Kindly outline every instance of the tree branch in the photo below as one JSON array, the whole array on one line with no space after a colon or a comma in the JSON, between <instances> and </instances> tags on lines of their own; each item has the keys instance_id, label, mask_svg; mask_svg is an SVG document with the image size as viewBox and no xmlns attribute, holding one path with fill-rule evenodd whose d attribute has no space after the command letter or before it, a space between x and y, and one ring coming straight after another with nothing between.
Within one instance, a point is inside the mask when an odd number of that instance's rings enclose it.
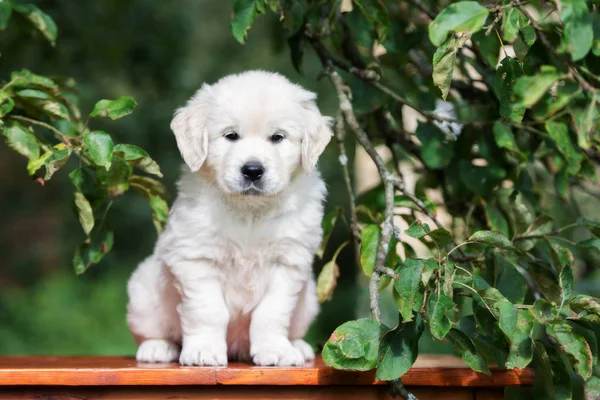
<instances>
[{"instance_id":1,"label":"tree branch","mask_svg":"<svg viewBox=\"0 0 600 400\"><path fill-rule=\"evenodd\" d=\"M376 151L368 136L361 127L354 113L350 99L351 94L350 90L344 83L341 77L335 70L331 62L326 61L325 66L325 73L329 78L336 90L340 105L340 110L347 124L356 137L358 141L373 161L375 163L384 186L386 203L380 241L376 257L376 264L369 284L370 300L370 306L372 318L379 322L381 319L379 307L379 281L382 275L386 274L385 263L387 256L391 237L394 231L393 224L394 192L394 183L396 179L392 173L386 168L385 163L381 157Z\"/></svg>"},{"instance_id":2,"label":"tree branch","mask_svg":"<svg viewBox=\"0 0 600 400\"><path fill-rule=\"evenodd\" d=\"M343 175L347 191L350 211L351 223L351 232L354 240L357 245L360 243L361 230L358 221L356 209L356 203L348 167L348 159L345 148L344 141L345 135L343 114L339 112L336 118L335 127L335 136L338 143L340 155L339 156L339 161L342 167Z\"/></svg>"}]
</instances>

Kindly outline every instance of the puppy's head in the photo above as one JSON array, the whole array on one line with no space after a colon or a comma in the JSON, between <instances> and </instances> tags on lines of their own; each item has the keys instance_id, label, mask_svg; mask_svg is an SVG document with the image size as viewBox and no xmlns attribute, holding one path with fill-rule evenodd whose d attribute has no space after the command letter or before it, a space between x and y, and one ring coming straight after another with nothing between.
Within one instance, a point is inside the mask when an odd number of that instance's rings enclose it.
<instances>
[{"instance_id":1,"label":"puppy's head","mask_svg":"<svg viewBox=\"0 0 600 400\"><path fill-rule=\"evenodd\" d=\"M285 188L296 171L303 168L306 173L312 172L319 156L323 152L331 137L331 118L322 116L315 103L316 95L290 82L279 74L260 71L251 71L228 76L211 85L204 84L183 108L178 109L171 124L180 151L186 163L192 171L198 171L203 166L224 192L234 194L259 195L273 195Z\"/></svg>"}]
</instances>

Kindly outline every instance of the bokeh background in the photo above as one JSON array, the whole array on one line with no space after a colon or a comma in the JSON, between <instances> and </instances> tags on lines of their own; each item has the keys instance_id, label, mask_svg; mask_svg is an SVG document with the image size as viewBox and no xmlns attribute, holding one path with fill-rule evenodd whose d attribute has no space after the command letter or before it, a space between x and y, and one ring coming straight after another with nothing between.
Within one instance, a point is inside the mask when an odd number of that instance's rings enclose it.
<instances>
[{"instance_id":1,"label":"bokeh background","mask_svg":"<svg viewBox=\"0 0 600 400\"><path fill-rule=\"evenodd\" d=\"M293 69L284 35L275 17L270 15L260 18L252 30L247 45L239 45L230 34L231 3L227 1L201 0L178 0L174 2L143 0L111 0L95 1L52 0L34 2L54 18L60 29L55 49L42 39L22 30L25 24L10 24L7 30L0 33L0 79L6 79L11 71L26 68L43 75L71 76L78 82L82 112L89 112L97 100L128 95L137 99L138 106L132 115L117 121L100 122L98 127L111 133L116 141L140 145L160 164L173 201L181 161L169 124L174 109L184 103L204 81L212 82L227 74L252 69L276 71L318 93L322 113L333 115L337 103L326 81L317 81L319 64L314 54L307 54L302 75ZM0 142L0 354L135 354L135 344L125 323L126 281L138 262L150 253L156 238L147 201L132 192L118 199L108 216L115 232L115 247L104 260L81 276L75 276L71 263L73 252L84 236L71 209L72 189L65 168L43 187L27 176L25 159ZM333 301L325 305L308 338L314 345L322 344L337 325L355 316L366 290L356 283L357 275L351 250L345 250L339 259L342 275ZM343 205L346 198L335 146L330 146L319 165L331 193L328 206ZM340 242L348 237L347 232L339 226L332 240Z\"/></svg>"}]
</instances>

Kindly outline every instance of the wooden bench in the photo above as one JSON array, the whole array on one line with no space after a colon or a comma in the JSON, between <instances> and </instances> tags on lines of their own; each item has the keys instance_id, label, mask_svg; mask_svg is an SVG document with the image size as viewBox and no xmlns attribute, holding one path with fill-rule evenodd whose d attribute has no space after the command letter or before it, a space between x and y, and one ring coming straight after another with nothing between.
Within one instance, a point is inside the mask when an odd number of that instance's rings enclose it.
<instances>
[{"instance_id":1,"label":"wooden bench","mask_svg":"<svg viewBox=\"0 0 600 400\"><path fill-rule=\"evenodd\" d=\"M224 368L200 367L183 367L176 364L138 364L133 358L119 357L24 357L0 357L0 399L45 399L60 400L91 399L199 399L346 399L350 400L389 399L388 388L385 382L376 381L374 371L365 372L339 371L326 366L320 358L305 367L259 367L235 362ZM491 367L492 376L472 372L458 357L423 355L403 378L404 385L421 400L480 400L503 399L503 388L507 386L532 385L533 373L530 369L520 370L503 370Z\"/></svg>"}]
</instances>

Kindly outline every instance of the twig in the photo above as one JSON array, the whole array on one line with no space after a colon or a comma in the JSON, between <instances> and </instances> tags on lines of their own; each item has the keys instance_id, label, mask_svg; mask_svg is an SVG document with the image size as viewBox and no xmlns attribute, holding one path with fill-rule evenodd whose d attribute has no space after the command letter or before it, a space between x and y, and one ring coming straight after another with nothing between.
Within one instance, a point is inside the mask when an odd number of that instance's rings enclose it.
<instances>
[{"instance_id":1,"label":"twig","mask_svg":"<svg viewBox=\"0 0 600 400\"><path fill-rule=\"evenodd\" d=\"M576 81L581 85L582 89L590 93L595 94L597 90L578 73L577 67L572 61L563 59L557 52L555 48L552 44L539 24L524 6L520 2L515 0L513 2L519 9L529 20L534 29L537 31L542 43L556 61L562 61L567 67L569 72Z\"/></svg>"},{"instance_id":2,"label":"twig","mask_svg":"<svg viewBox=\"0 0 600 400\"><path fill-rule=\"evenodd\" d=\"M343 175L348 195L351 221L351 230L353 238L356 244L360 243L361 230L358 221L356 209L356 203L348 167L348 159L345 148L344 141L345 135L343 114L339 112L336 118L335 129L335 136L338 143L340 155L339 156L339 161L342 167Z\"/></svg>"},{"instance_id":3,"label":"twig","mask_svg":"<svg viewBox=\"0 0 600 400\"><path fill-rule=\"evenodd\" d=\"M344 83L341 77L335 70L329 60L324 60L325 73L329 78L336 90L340 105L340 110L347 124L356 137L360 144L375 163L384 186L386 203L380 243L377 251L376 264L369 285L371 314L373 319L380 322L381 318L379 307L379 281L382 275L386 275L385 262L387 256L391 237L393 233L394 183L396 179L392 173L386 168L385 163L381 157L376 151L368 136L361 127L354 113L350 99L351 94L350 90Z\"/></svg>"},{"instance_id":4,"label":"twig","mask_svg":"<svg viewBox=\"0 0 600 400\"><path fill-rule=\"evenodd\" d=\"M46 123L37 120L22 116L16 115L9 115L8 117L11 119L17 120L40 126L51 131L55 134L56 138L65 143L69 143L69 139L64 136L59 130L52 126Z\"/></svg>"}]
</instances>

